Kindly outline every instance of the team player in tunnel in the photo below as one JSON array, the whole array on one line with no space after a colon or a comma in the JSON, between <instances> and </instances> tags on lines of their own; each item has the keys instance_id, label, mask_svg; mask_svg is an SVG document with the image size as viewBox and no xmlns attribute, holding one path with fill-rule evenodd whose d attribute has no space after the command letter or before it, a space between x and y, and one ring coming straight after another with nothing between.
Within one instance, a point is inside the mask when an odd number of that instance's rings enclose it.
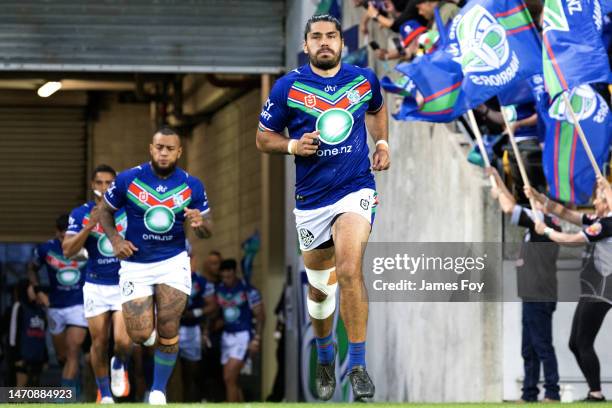
<instances>
[{"instance_id":1,"label":"team player in tunnel","mask_svg":"<svg viewBox=\"0 0 612 408\"><path fill-rule=\"evenodd\" d=\"M123 260L119 271L123 314L128 333L134 342L148 346L156 345L153 382L148 403L160 405L166 403L166 385L175 365L178 351L180 319L191 291L191 271L189 258L186 252L184 224L188 225L198 238L210 238L212 224L205 190L202 182L176 166L182 152L181 137L172 129L165 127L155 133L149 146L151 161L121 173L105 193L100 209L100 221L111 242L115 255ZM124 207L127 215L127 226L125 238L120 235L115 224L114 213Z\"/></svg>"},{"instance_id":2,"label":"team player in tunnel","mask_svg":"<svg viewBox=\"0 0 612 408\"><path fill-rule=\"evenodd\" d=\"M40 282L38 272L44 266L47 272L50 289L48 296L37 288L37 298L40 303L48 307L47 313L50 331L57 359L62 368L61 386L75 388L76 394L79 394L80 384L78 377L81 346L86 339L87 331L87 322L84 315L83 306L83 294L82 289L84 284L86 261L67 259L63 254L62 245L68 225L69 215L65 214L56 219L56 234L55 238L37 246L34 259L29 266L29 279L36 288Z\"/></svg>"},{"instance_id":3,"label":"team player in tunnel","mask_svg":"<svg viewBox=\"0 0 612 408\"><path fill-rule=\"evenodd\" d=\"M388 169L390 164L387 115L378 80L372 71L341 63L343 41L340 23L331 15L316 15L306 23L303 51L309 56L309 63L290 72L275 83L261 113L256 140L258 149L266 153L287 153L295 156L296 172L296 225L309 283L308 309L316 337L318 356L316 387L319 398L326 400L332 398L336 386L335 369L336 345L332 337L332 327L336 303L336 288L340 286L340 313L346 327L349 340L349 377L356 400L373 397L375 388L366 370L365 353L368 310L367 293L363 282L362 263L364 245L368 240L378 202L373 175L370 170L380 171ZM375 151L370 164L366 127L375 142ZM286 127L289 132L289 139L282 134Z\"/></svg>"},{"instance_id":4,"label":"team player in tunnel","mask_svg":"<svg viewBox=\"0 0 612 408\"><path fill-rule=\"evenodd\" d=\"M99 208L95 206L101 201L103 195L116 177L116 172L111 166L101 165L95 168L92 176L91 187L94 193L95 199L72 210L66 235L62 243L64 256L70 258L76 256L85 247L88 257L86 270L85 283L83 287L84 311L87 320L92 341L91 350L91 361L98 388L98 402L103 403L113 403L113 394L117 397L127 397L130 391L127 369L126 369L132 343L127 334L121 310L121 298L119 284L119 259L114 256L112 247L99 222ZM115 226L121 235L125 233L126 221L125 210L115 212ZM111 326L112 327L115 352L110 362L110 381L109 378L108 351Z\"/></svg>"}]
</instances>

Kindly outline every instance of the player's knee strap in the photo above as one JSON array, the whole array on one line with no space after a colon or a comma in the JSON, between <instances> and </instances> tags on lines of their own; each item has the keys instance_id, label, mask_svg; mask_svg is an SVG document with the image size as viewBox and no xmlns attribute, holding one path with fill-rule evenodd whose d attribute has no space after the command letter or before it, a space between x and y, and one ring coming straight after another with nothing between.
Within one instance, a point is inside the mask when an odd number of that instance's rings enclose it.
<instances>
[{"instance_id":1,"label":"player's knee strap","mask_svg":"<svg viewBox=\"0 0 612 408\"><path fill-rule=\"evenodd\" d=\"M305 268L308 278L309 284L324 294L326 297L323 301L317 302L308 298L307 301L307 307L310 315L314 318L320 320L326 319L334 313L336 305L336 296L337 286L338 286L334 267L326 270L316 270Z\"/></svg>"},{"instance_id":2,"label":"player's knee strap","mask_svg":"<svg viewBox=\"0 0 612 408\"><path fill-rule=\"evenodd\" d=\"M178 335L171 338L167 338L160 336L158 338L158 342L160 345L167 346L171 346L176 345L179 341L179 337Z\"/></svg>"}]
</instances>

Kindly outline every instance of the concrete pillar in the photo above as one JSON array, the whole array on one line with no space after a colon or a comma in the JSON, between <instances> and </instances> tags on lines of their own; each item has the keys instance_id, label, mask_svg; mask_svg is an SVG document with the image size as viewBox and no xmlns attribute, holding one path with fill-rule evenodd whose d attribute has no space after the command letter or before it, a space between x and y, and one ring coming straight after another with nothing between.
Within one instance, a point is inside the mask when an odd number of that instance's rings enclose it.
<instances>
[{"instance_id":1,"label":"concrete pillar","mask_svg":"<svg viewBox=\"0 0 612 408\"><path fill-rule=\"evenodd\" d=\"M263 337L263 366L262 397L265 398L271 391L277 369L276 356L276 349L277 345L274 339L275 321L274 309L282 291L285 274L284 224L282 221L285 216L284 196L285 192L284 163L284 156L278 155L261 154L261 251L261 272L264 277L264 287L260 289L264 292L266 316L266 324ZM267 100L272 82L269 73L261 76L261 106Z\"/></svg>"}]
</instances>

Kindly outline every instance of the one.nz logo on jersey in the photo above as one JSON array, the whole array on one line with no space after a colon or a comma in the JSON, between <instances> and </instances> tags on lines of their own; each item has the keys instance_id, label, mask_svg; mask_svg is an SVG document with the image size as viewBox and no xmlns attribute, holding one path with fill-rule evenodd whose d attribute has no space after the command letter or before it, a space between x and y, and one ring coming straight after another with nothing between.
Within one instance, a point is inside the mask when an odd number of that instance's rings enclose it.
<instances>
[{"instance_id":1,"label":"one.nz logo on jersey","mask_svg":"<svg viewBox=\"0 0 612 408\"><path fill-rule=\"evenodd\" d=\"M67 269L62 269L57 272L56 278L61 285L66 286L70 286L74 285L79 282L81 273L78 269L66 268Z\"/></svg>"},{"instance_id":2,"label":"one.nz logo on jersey","mask_svg":"<svg viewBox=\"0 0 612 408\"><path fill-rule=\"evenodd\" d=\"M175 215L173 211L167 207L162 205L150 207L145 213L144 216L144 223L147 229L152 232L156 233L161 234L165 233L171 230L174 224L175 220Z\"/></svg>"},{"instance_id":3,"label":"one.nz logo on jersey","mask_svg":"<svg viewBox=\"0 0 612 408\"><path fill-rule=\"evenodd\" d=\"M102 235L98 238L97 243L97 248L101 255L107 257L113 257L114 253L113 248L111 242L106 235Z\"/></svg>"},{"instance_id":4,"label":"one.nz logo on jersey","mask_svg":"<svg viewBox=\"0 0 612 408\"><path fill-rule=\"evenodd\" d=\"M329 145L336 145L342 143L349 137L354 123L354 119L351 113L345 109L337 108L333 108L325 111L317 118L316 125L316 130L320 131L320 139L325 143Z\"/></svg>"}]
</instances>

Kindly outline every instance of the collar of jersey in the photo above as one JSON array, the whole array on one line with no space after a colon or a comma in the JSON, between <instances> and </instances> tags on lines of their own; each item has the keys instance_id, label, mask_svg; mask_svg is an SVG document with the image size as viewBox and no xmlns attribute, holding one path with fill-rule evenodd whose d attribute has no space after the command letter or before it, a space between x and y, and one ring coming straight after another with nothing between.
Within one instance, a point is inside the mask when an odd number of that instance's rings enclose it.
<instances>
[{"instance_id":1,"label":"collar of jersey","mask_svg":"<svg viewBox=\"0 0 612 408\"><path fill-rule=\"evenodd\" d=\"M306 65L306 70L315 77L327 83L331 83L336 80L340 78L340 76L343 72L344 68L344 64L340 61L340 68L338 72L333 76L329 77L325 77L321 76L313 71L311 66L309 62Z\"/></svg>"}]
</instances>

